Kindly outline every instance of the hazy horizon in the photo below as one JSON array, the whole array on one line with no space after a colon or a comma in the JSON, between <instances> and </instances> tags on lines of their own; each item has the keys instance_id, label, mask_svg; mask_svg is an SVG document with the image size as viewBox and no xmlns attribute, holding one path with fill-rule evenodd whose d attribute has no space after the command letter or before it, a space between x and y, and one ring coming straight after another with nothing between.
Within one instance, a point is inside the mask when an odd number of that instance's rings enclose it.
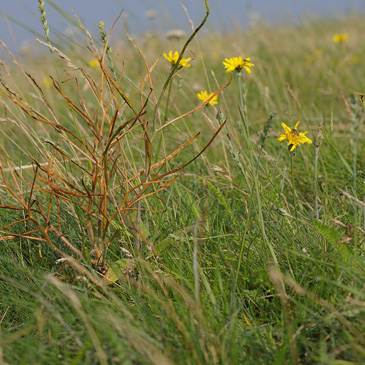
<instances>
[{"instance_id":1,"label":"hazy horizon","mask_svg":"<svg viewBox=\"0 0 365 365\"><path fill-rule=\"evenodd\" d=\"M210 0L211 15L208 20L206 28L213 28L217 30L230 30L237 26L245 27L249 25L250 19L260 19L266 23L279 22L292 22L309 14L324 17L331 17L354 12L365 13L365 0L324 0L320 1L312 0L303 1L299 0L240 0L225 0L223 5L220 0ZM72 10L77 14L92 33L97 34L99 20L105 21L107 30L122 9L128 18L128 26L133 34L151 29L163 32L176 28L189 29L189 23L179 0L141 0L132 2L120 0L107 0L102 2L95 0L87 0L87 6L85 6L86 0L54 0L53 3L60 7L72 16ZM43 36L42 24L39 19L38 1L12 0L3 0L0 9L1 18L0 27L0 38L13 49L18 49L23 42L33 40L36 36L5 16L9 16ZM48 22L51 29L51 38L60 32L66 32L70 25L46 0L46 10ZM196 25L204 15L205 11L204 1L190 0L182 1ZM148 18L148 10L154 10L155 17ZM121 21L126 25L126 19ZM150 16L154 14L150 12Z\"/></svg>"}]
</instances>

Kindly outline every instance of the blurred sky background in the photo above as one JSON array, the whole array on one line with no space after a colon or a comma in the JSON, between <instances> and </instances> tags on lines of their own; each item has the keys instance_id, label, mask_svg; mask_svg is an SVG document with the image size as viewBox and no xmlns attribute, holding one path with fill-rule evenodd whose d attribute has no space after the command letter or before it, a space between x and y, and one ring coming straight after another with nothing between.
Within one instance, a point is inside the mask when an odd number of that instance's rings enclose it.
<instances>
[{"instance_id":1,"label":"blurred sky background","mask_svg":"<svg viewBox=\"0 0 365 365\"><path fill-rule=\"evenodd\" d=\"M53 3L72 15L72 10L78 15L93 35L97 34L99 20L105 20L107 30L122 9L128 16L128 22L124 18L121 22L124 27L128 25L130 33L137 34L152 29L163 33L176 28L189 30L189 24L181 5L181 1L186 7L196 26L204 14L204 0L63 0L53 0ZM236 27L247 27L253 19L260 19L268 24L281 22L292 23L298 20L315 16L332 17L349 13L358 13L365 14L365 0L210 0L211 14L205 29L230 30ZM33 40L38 36L23 28L28 28L43 35L42 25L39 19L38 0L0 0L0 38L12 49L18 49L28 41ZM46 9L48 21L51 28L51 38L55 36L60 32L65 32L71 25L46 1ZM148 18L147 14L156 16ZM156 14L152 12L147 10L154 10Z\"/></svg>"}]
</instances>

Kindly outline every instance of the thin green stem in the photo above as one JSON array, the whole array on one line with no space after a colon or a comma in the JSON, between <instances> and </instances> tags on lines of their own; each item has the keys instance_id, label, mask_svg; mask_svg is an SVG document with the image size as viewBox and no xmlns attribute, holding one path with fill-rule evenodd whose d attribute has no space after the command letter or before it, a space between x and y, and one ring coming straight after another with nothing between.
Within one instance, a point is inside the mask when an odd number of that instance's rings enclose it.
<instances>
[{"instance_id":1,"label":"thin green stem","mask_svg":"<svg viewBox=\"0 0 365 365\"><path fill-rule=\"evenodd\" d=\"M239 91L239 107L244 127L244 132L248 141L249 138L249 131L248 120L247 99L247 94L248 92L245 77L245 75L239 74L237 74L238 83Z\"/></svg>"},{"instance_id":2,"label":"thin green stem","mask_svg":"<svg viewBox=\"0 0 365 365\"><path fill-rule=\"evenodd\" d=\"M194 244L193 259L193 263L194 283L194 288L195 300L198 305L199 305L200 301L199 286L199 273L198 252L198 222L196 222L194 228Z\"/></svg>"},{"instance_id":3,"label":"thin green stem","mask_svg":"<svg viewBox=\"0 0 365 365\"><path fill-rule=\"evenodd\" d=\"M319 150L319 146L316 146L315 149L314 168L314 189L315 209L315 213L316 219L319 219L319 215L318 198L318 168Z\"/></svg>"},{"instance_id":4,"label":"thin green stem","mask_svg":"<svg viewBox=\"0 0 365 365\"><path fill-rule=\"evenodd\" d=\"M259 186L259 173L260 163L266 139L269 132L270 126L276 112L272 112L268 117L264 130L261 136L261 141L259 153L253 175L254 180L250 190L250 200L248 210L248 216L247 216L245 228L241 244L236 272L233 284L233 288L231 294L231 307L233 307L233 300L239 273L242 261L243 256L243 252L252 214L253 208L254 197L253 190L255 188L260 226L263 239L269 250L273 260L275 266L278 266L278 262L273 248L271 243L270 243L266 233L261 201Z\"/></svg>"},{"instance_id":5,"label":"thin green stem","mask_svg":"<svg viewBox=\"0 0 365 365\"><path fill-rule=\"evenodd\" d=\"M155 126L158 110L170 81L175 74L179 67L181 59L182 59L186 50L188 46L195 37L200 30L204 25L205 24L210 13L210 9L208 0L205 0L206 11L206 15L205 16L200 24L191 35L185 43L179 55L179 57L177 61L172 67L170 73L167 78L165 82L154 109L154 112L152 122L153 134L155 133ZM152 137L151 139L153 139L153 135Z\"/></svg>"},{"instance_id":6,"label":"thin green stem","mask_svg":"<svg viewBox=\"0 0 365 365\"><path fill-rule=\"evenodd\" d=\"M242 111L244 115L245 118L246 116L246 114L244 112L244 108L243 91L242 79L241 75L240 75L236 73L237 79L238 79L239 97L239 103Z\"/></svg>"},{"instance_id":7,"label":"thin green stem","mask_svg":"<svg viewBox=\"0 0 365 365\"><path fill-rule=\"evenodd\" d=\"M246 76L245 74L241 76L243 80L242 84L243 96L243 109L245 116L247 122L248 116L247 98L248 90L246 80ZM247 127L248 129L248 125L247 123Z\"/></svg>"},{"instance_id":8,"label":"thin green stem","mask_svg":"<svg viewBox=\"0 0 365 365\"><path fill-rule=\"evenodd\" d=\"M352 165L353 173L353 193L355 198L357 198L357 143L358 125L356 125L357 120L355 120L355 124L353 134L352 146L353 162L352 160L353 167ZM358 220L358 208L356 204L354 204L354 216L353 220L354 232L354 242L356 245L358 238L357 232Z\"/></svg>"},{"instance_id":9,"label":"thin green stem","mask_svg":"<svg viewBox=\"0 0 365 365\"><path fill-rule=\"evenodd\" d=\"M292 153L290 153L291 169L291 178L293 197L293 202L295 214L295 218L297 221L298 216L297 213L297 209L296 192L295 187L294 170L294 157Z\"/></svg>"},{"instance_id":10,"label":"thin green stem","mask_svg":"<svg viewBox=\"0 0 365 365\"><path fill-rule=\"evenodd\" d=\"M170 98L172 86L172 81L173 79L171 78L168 89L167 99L166 103L165 112L164 120L167 121L168 117L168 110Z\"/></svg>"}]
</instances>

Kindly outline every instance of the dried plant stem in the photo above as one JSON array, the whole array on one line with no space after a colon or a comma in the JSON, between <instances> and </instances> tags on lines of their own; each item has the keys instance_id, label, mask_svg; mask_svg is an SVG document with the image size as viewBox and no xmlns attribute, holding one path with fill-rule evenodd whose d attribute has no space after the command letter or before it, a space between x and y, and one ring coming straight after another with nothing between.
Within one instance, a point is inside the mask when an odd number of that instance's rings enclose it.
<instances>
[{"instance_id":1,"label":"dried plant stem","mask_svg":"<svg viewBox=\"0 0 365 365\"><path fill-rule=\"evenodd\" d=\"M102 21L100 21L98 26L99 28L100 39L104 46L106 46L106 55L108 59L109 63L109 68L112 73L115 80L117 80L117 77L113 62L112 63L111 52L111 48L108 44L108 39L107 34L105 30L105 23Z\"/></svg>"}]
</instances>

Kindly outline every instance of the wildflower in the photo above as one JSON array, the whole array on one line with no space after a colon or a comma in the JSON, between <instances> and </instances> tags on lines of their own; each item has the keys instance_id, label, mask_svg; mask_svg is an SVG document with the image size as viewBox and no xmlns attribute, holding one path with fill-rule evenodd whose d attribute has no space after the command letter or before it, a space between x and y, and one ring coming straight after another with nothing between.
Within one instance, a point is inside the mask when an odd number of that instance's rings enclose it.
<instances>
[{"instance_id":1,"label":"wildflower","mask_svg":"<svg viewBox=\"0 0 365 365\"><path fill-rule=\"evenodd\" d=\"M242 69L245 69L248 74L252 73L250 67L256 66L254 64L250 62L252 58L248 57L246 59L242 59L241 55L238 57L234 57L229 59L225 57L225 61L223 61L224 66L226 69L226 73L229 73L235 70L238 74Z\"/></svg>"},{"instance_id":2,"label":"wildflower","mask_svg":"<svg viewBox=\"0 0 365 365\"><path fill-rule=\"evenodd\" d=\"M212 97L212 98L208 103L207 105L209 104L214 105L218 104L218 95L216 95L213 97L214 93L208 94L208 93L206 90L198 93L197 94L198 98L204 103L210 98Z\"/></svg>"},{"instance_id":3,"label":"wildflower","mask_svg":"<svg viewBox=\"0 0 365 365\"><path fill-rule=\"evenodd\" d=\"M164 51L163 55L167 61L168 61L173 65L177 63L179 56L179 55L178 51L172 52L174 51L170 50L168 56ZM191 64L189 63L191 59L192 58L182 58L179 63L179 66L182 67L187 67L185 68L191 67Z\"/></svg>"},{"instance_id":4,"label":"wildflower","mask_svg":"<svg viewBox=\"0 0 365 365\"><path fill-rule=\"evenodd\" d=\"M302 133L298 133L297 128L298 127L300 122L298 121L293 129L289 127L284 123L281 124L285 132L285 134L281 134L281 135L278 139L279 142L283 141L287 141L289 151L292 152L298 145L306 143L311 144L312 144L312 142L306 135L307 132Z\"/></svg>"},{"instance_id":5,"label":"wildflower","mask_svg":"<svg viewBox=\"0 0 365 365\"><path fill-rule=\"evenodd\" d=\"M99 65L99 61L96 59L91 59L89 62L89 66L93 68L98 67Z\"/></svg>"},{"instance_id":6,"label":"wildflower","mask_svg":"<svg viewBox=\"0 0 365 365\"><path fill-rule=\"evenodd\" d=\"M344 34L334 34L333 37L333 42L338 43L343 43L348 41L349 37L350 36L346 33L342 33Z\"/></svg>"},{"instance_id":7,"label":"wildflower","mask_svg":"<svg viewBox=\"0 0 365 365\"><path fill-rule=\"evenodd\" d=\"M53 83L52 79L48 76L47 76L43 78L42 83L44 87L49 88L53 85Z\"/></svg>"}]
</instances>

